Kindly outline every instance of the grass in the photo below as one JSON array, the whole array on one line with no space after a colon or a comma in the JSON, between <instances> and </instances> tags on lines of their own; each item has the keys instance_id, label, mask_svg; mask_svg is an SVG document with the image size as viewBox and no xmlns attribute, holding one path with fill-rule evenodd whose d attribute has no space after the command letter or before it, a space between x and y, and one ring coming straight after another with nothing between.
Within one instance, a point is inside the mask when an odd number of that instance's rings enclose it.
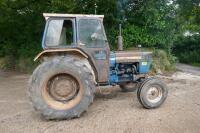
<instances>
[{"instance_id":1,"label":"grass","mask_svg":"<svg viewBox=\"0 0 200 133\"><path fill-rule=\"evenodd\" d=\"M196 67L200 67L200 63L191 63L191 65Z\"/></svg>"},{"instance_id":2,"label":"grass","mask_svg":"<svg viewBox=\"0 0 200 133\"><path fill-rule=\"evenodd\" d=\"M32 73L32 72L36 67L39 63L38 62L34 62L32 58L29 57L25 58L14 59L13 57L7 57L9 56L1 58L0 59L0 69L5 70L11 70L27 73Z\"/></svg>"},{"instance_id":3,"label":"grass","mask_svg":"<svg viewBox=\"0 0 200 133\"><path fill-rule=\"evenodd\" d=\"M154 50L153 53L153 57L152 68L151 72L154 73L159 73L168 72L175 71L176 57L172 56L174 55L169 55L163 50L162 50L156 49L158 50Z\"/></svg>"}]
</instances>

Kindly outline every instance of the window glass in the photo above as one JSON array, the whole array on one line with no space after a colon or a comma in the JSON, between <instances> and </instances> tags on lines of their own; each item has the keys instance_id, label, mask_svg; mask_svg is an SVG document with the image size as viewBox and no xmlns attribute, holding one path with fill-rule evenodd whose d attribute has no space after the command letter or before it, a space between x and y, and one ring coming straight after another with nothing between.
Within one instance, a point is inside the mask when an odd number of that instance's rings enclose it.
<instances>
[{"instance_id":1,"label":"window glass","mask_svg":"<svg viewBox=\"0 0 200 133\"><path fill-rule=\"evenodd\" d=\"M92 19L80 19L78 24L79 30L79 38L80 42L84 44L88 47L100 47L104 46L106 38L105 37L104 33L100 20Z\"/></svg>"},{"instance_id":2,"label":"window glass","mask_svg":"<svg viewBox=\"0 0 200 133\"><path fill-rule=\"evenodd\" d=\"M60 46L64 46L71 45L73 42L73 25L71 20L50 20L49 23L47 30L45 41L46 46L53 46L51 47Z\"/></svg>"}]
</instances>

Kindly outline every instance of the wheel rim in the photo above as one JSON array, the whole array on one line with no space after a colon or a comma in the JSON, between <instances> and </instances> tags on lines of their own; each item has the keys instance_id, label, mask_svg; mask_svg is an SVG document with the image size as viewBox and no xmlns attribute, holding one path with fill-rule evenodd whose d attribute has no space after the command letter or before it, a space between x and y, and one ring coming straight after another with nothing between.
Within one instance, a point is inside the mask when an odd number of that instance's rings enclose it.
<instances>
[{"instance_id":1,"label":"wheel rim","mask_svg":"<svg viewBox=\"0 0 200 133\"><path fill-rule=\"evenodd\" d=\"M58 101L65 102L66 102L74 98L78 92L79 89L77 81L75 79L68 75L56 75L58 76L54 76L50 81L49 79L48 84L47 88L48 86L49 95L53 96L51 97Z\"/></svg>"},{"instance_id":2,"label":"wheel rim","mask_svg":"<svg viewBox=\"0 0 200 133\"><path fill-rule=\"evenodd\" d=\"M162 89L160 87L156 86L153 86L149 88L147 92L147 100L152 103L156 103L160 101L162 97Z\"/></svg>"},{"instance_id":3,"label":"wheel rim","mask_svg":"<svg viewBox=\"0 0 200 133\"><path fill-rule=\"evenodd\" d=\"M68 74L59 74L52 76L46 83L44 88L43 86L42 94L44 99L47 104L53 108L60 110L72 108L73 107L80 102L81 99L83 94L83 90L79 81L75 77Z\"/></svg>"}]
</instances>

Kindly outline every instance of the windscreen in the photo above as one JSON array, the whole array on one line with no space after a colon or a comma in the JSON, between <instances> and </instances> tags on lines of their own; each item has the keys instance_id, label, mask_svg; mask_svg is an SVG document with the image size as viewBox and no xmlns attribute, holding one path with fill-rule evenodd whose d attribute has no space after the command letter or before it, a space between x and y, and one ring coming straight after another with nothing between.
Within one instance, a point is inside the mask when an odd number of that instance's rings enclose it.
<instances>
[{"instance_id":1,"label":"windscreen","mask_svg":"<svg viewBox=\"0 0 200 133\"><path fill-rule=\"evenodd\" d=\"M80 19L78 23L79 31L79 39L81 43L85 44L86 47L101 47L105 45L106 38L104 32L103 28L101 24L101 21L100 20L92 19Z\"/></svg>"}]
</instances>

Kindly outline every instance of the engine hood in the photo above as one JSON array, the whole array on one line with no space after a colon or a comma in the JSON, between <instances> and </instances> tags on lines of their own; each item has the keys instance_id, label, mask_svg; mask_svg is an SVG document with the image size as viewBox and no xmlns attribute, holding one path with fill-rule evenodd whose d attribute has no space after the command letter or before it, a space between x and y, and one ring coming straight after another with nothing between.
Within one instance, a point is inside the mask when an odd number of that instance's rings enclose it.
<instances>
[{"instance_id":1,"label":"engine hood","mask_svg":"<svg viewBox=\"0 0 200 133\"><path fill-rule=\"evenodd\" d=\"M116 63L123 63L128 62L126 63L131 62L140 62L142 60L151 60L152 58L152 52L148 52L134 51L116 51L115 50L114 55L115 53Z\"/></svg>"}]
</instances>

